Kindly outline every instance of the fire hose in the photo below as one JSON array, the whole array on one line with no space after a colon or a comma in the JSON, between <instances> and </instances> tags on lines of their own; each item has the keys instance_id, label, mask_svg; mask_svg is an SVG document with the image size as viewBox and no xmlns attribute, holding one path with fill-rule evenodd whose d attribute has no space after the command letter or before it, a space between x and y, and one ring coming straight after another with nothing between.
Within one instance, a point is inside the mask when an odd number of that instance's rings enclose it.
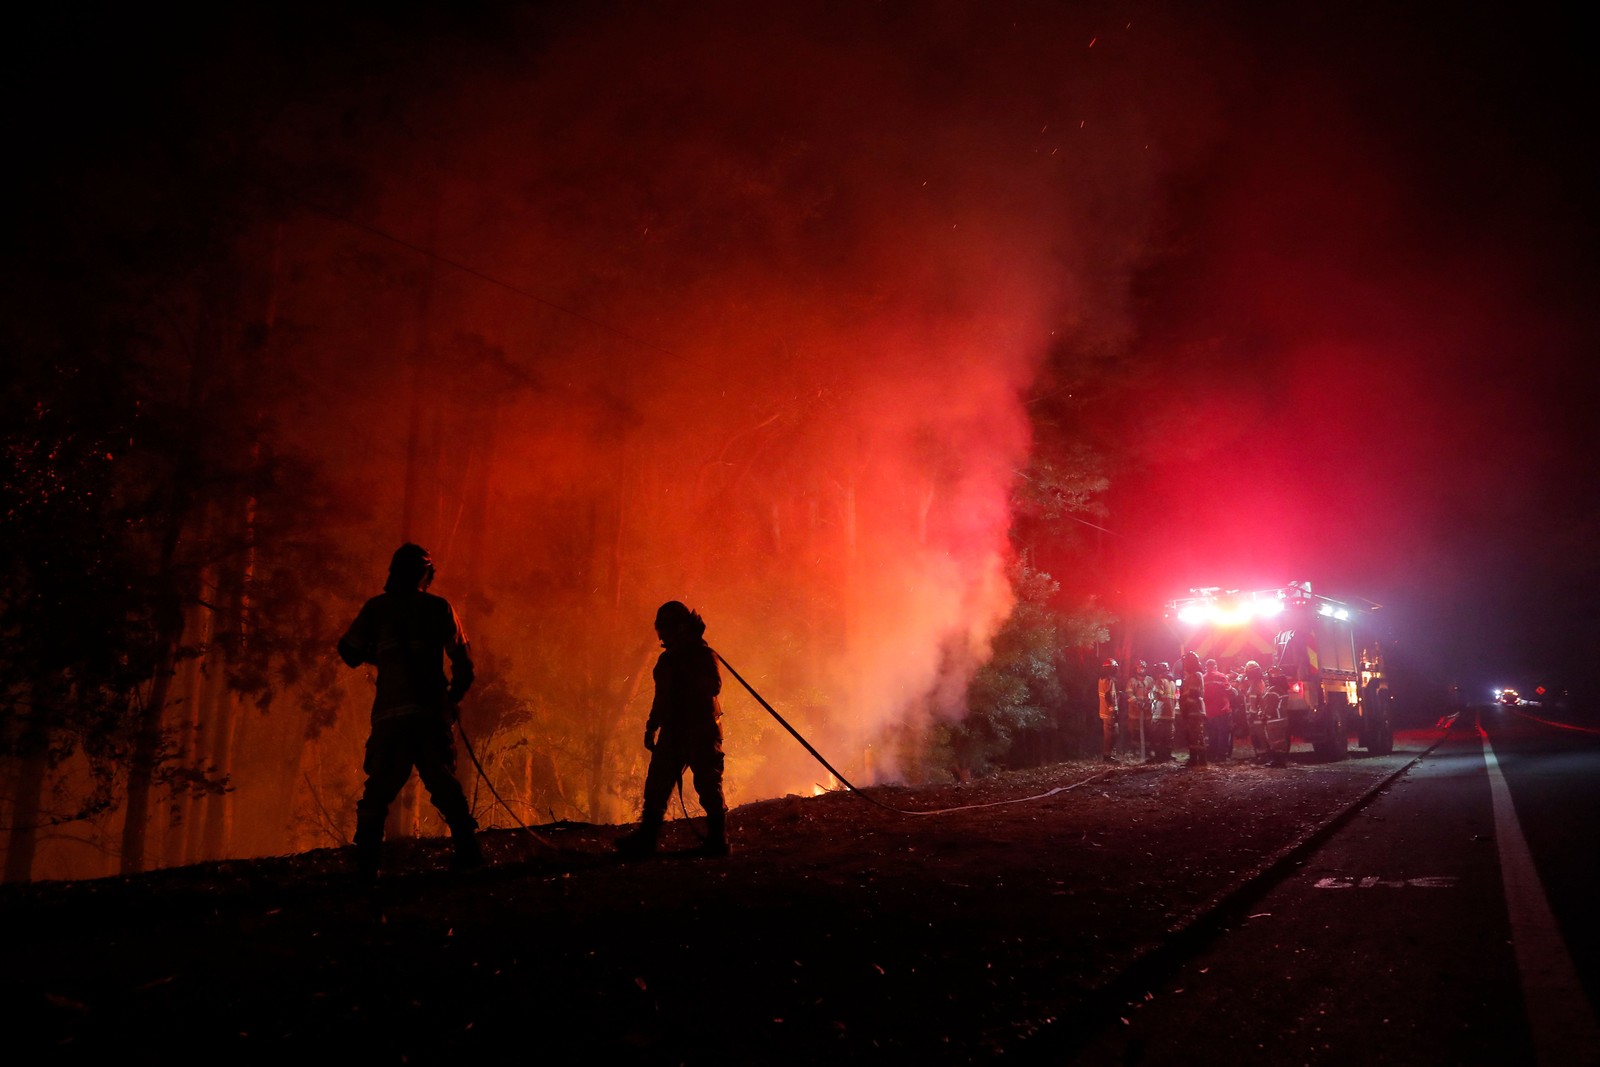
<instances>
[{"instance_id":1,"label":"fire hose","mask_svg":"<svg viewBox=\"0 0 1600 1067\"><path fill-rule=\"evenodd\" d=\"M522 830L540 844L553 850L557 847L549 840L528 827L498 792L481 763L461 723L458 707L454 715L457 731L475 769L493 797L512 818Z\"/></svg>"},{"instance_id":2,"label":"fire hose","mask_svg":"<svg viewBox=\"0 0 1600 1067\"><path fill-rule=\"evenodd\" d=\"M1020 803L1042 799L1081 787L1109 773L1103 771L1070 786L1060 786L1035 796L930 810L907 810L889 805L864 792L848 780L803 736L756 691L719 652L713 649L713 655L750 694L766 712L770 715L851 793L885 810L906 816L925 816Z\"/></svg>"},{"instance_id":3,"label":"fire hose","mask_svg":"<svg viewBox=\"0 0 1600 1067\"><path fill-rule=\"evenodd\" d=\"M1078 788L1105 776L1110 771L1103 771L1068 786L1060 786L1033 796L928 810L909 810L890 805L863 791L849 780L836 768L757 691L720 653L713 649L713 655L772 718L780 725L850 793L884 810L907 816L929 816L1040 800ZM498 792L484 768L463 727L458 712L455 716L456 727L464 747L479 776L495 800L526 834L545 847L555 849L554 843L527 826ZM681 774L678 785L679 799L683 804Z\"/></svg>"}]
</instances>

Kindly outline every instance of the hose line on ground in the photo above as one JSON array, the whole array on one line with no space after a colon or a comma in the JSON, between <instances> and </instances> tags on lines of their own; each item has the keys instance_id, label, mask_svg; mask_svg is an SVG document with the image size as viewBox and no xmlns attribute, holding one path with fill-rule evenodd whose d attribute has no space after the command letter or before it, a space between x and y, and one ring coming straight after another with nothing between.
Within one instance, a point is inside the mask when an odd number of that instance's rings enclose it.
<instances>
[{"instance_id":1,"label":"hose line on ground","mask_svg":"<svg viewBox=\"0 0 1600 1067\"><path fill-rule=\"evenodd\" d=\"M549 840L528 827L500 795L487 774L474 750L457 713L456 717L456 727L463 744L476 770L493 797L525 833L542 845L553 850L557 847Z\"/></svg>"},{"instance_id":2,"label":"hose line on ground","mask_svg":"<svg viewBox=\"0 0 1600 1067\"><path fill-rule=\"evenodd\" d=\"M712 648L713 655L762 707L771 716L850 792L879 807L897 814L912 816L924 816L1013 804L1042 799L1077 788L1104 776L1110 771L1103 771L1070 786L1060 786L1035 796L931 810L911 810L893 807L862 791L847 779L755 690L720 653Z\"/></svg>"}]
</instances>

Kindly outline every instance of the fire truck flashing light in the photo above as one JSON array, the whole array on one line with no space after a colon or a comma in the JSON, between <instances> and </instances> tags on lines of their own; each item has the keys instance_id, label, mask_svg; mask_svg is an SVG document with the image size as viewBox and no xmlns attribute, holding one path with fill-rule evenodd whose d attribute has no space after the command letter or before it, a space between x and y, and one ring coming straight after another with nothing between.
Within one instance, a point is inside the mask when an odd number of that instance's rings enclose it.
<instances>
[{"instance_id":1,"label":"fire truck flashing light","mask_svg":"<svg viewBox=\"0 0 1600 1067\"><path fill-rule=\"evenodd\" d=\"M1232 601L1208 599L1183 604L1177 611L1177 619L1186 625L1241 626L1246 625L1254 619L1275 617L1284 611L1283 599L1252 599Z\"/></svg>"},{"instance_id":2,"label":"fire truck flashing light","mask_svg":"<svg viewBox=\"0 0 1600 1067\"><path fill-rule=\"evenodd\" d=\"M1168 602L1170 615L1183 625L1194 627L1205 626L1227 628L1244 627L1255 621L1275 618L1291 607L1300 608L1315 605L1316 614L1339 621L1352 621L1354 610L1338 602L1312 594L1310 583L1292 583L1286 588L1248 592L1213 590L1191 590L1197 595Z\"/></svg>"}]
</instances>

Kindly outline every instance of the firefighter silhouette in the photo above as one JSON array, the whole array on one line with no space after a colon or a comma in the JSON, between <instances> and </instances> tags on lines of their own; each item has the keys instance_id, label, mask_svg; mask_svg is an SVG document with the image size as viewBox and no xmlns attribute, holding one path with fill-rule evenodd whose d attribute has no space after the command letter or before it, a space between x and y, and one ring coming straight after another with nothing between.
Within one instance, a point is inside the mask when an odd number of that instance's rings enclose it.
<instances>
[{"instance_id":1,"label":"firefighter silhouette","mask_svg":"<svg viewBox=\"0 0 1600 1067\"><path fill-rule=\"evenodd\" d=\"M722 683L714 654L704 639L705 621L681 602L671 600L659 608L653 624L663 647L653 671L655 692L644 734L644 747L652 752L644 786L641 822L636 830L618 839L615 847L625 855L638 856L653 854L673 787L678 784L685 769L692 773L694 786L706 816L707 838L700 851L707 856L729 854L723 784L725 762L718 697Z\"/></svg>"},{"instance_id":2,"label":"firefighter silhouette","mask_svg":"<svg viewBox=\"0 0 1600 1067\"><path fill-rule=\"evenodd\" d=\"M363 767L367 777L358 805L355 838L358 871L365 880L377 876L387 810L415 768L451 831L455 868L478 866L484 861L476 835L477 825L455 772L456 753L452 731L460 700L473 683L474 672L466 636L455 610L447 600L427 592L435 573L429 553L418 545L407 543L394 552L383 593L367 601L338 644L339 655L351 668L369 664L377 667L376 689ZM452 667L447 681L442 667L447 657Z\"/></svg>"}]
</instances>

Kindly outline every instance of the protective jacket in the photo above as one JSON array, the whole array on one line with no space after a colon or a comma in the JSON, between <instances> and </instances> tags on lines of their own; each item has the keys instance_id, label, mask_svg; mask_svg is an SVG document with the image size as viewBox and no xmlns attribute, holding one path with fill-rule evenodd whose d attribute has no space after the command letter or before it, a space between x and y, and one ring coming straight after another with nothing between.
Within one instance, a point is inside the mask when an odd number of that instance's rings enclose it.
<instances>
[{"instance_id":1,"label":"protective jacket","mask_svg":"<svg viewBox=\"0 0 1600 1067\"><path fill-rule=\"evenodd\" d=\"M1148 674L1133 673L1126 682L1125 691L1129 705L1142 713L1148 710L1148 702L1154 687L1154 679Z\"/></svg>"},{"instance_id":2,"label":"protective jacket","mask_svg":"<svg viewBox=\"0 0 1600 1067\"><path fill-rule=\"evenodd\" d=\"M1204 687L1203 675L1198 671L1184 671L1179 692L1179 707L1181 716L1198 715L1203 717L1206 713L1206 705L1203 693Z\"/></svg>"},{"instance_id":3,"label":"protective jacket","mask_svg":"<svg viewBox=\"0 0 1600 1067\"><path fill-rule=\"evenodd\" d=\"M1228 676L1219 670L1212 670L1203 675L1203 686L1206 716L1216 718L1232 710L1228 692Z\"/></svg>"},{"instance_id":4,"label":"protective jacket","mask_svg":"<svg viewBox=\"0 0 1600 1067\"><path fill-rule=\"evenodd\" d=\"M714 737L720 739L720 675L713 652L702 639L671 644L662 651L653 670L655 692L646 727L650 731L660 729L664 739L699 740Z\"/></svg>"},{"instance_id":5,"label":"protective jacket","mask_svg":"<svg viewBox=\"0 0 1600 1067\"><path fill-rule=\"evenodd\" d=\"M1102 720L1110 721L1116 717L1119 704L1119 687L1116 677L1100 678L1098 686L1099 706L1099 715Z\"/></svg>"},{"instance_id":6,"label":"protective jacket","mask_svg":"<svg viewBox=\"0 0 1600 1067\"><path fill-rule=\"evenodd\" d=\"M445 598L420 591L385 592L368 600L337 646L341 657L351 668L370 663L379 668L371 719L374 725L392 718L427 713L442 714L465 694L475 679L467 638L455 610ZM447 656L452 666L448 681L442 667Z\"/></svg>"},{"instance_id":7,"label":"protective jacket","mask_svg":"<svg viewBox=\"0 0 1600 1067\"><path fill-rule=\"evenodd\" d=\"M1174 680L1169 677L1163 677L1156 680L1153 695L1153 717L1158 720L1170 720L1174 717L1176 709L1177 692Z\"/></svg>"}]
</instances>

